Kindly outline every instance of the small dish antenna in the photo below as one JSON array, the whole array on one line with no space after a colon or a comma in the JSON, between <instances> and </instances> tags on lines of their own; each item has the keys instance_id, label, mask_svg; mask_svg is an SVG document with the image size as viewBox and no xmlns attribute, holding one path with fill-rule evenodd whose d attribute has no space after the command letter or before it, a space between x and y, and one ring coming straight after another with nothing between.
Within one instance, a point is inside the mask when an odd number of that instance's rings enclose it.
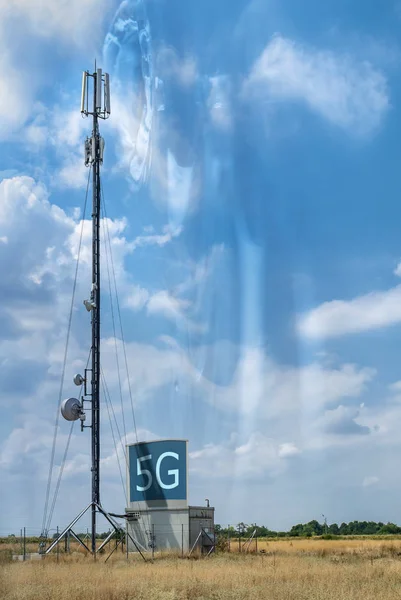
<instances>
[{"instance_id":1,"label":"small dish antenna","mask_svg":"<svg viewBox=\"0 0 401 600\"><path fill-rule=\"evenodd\" d=\"M80 374L76 374L73 379L74 384L77 386L81 386L85 382L85 378Z\"/></svg>"},{"instance_id":2,"label":"small dish antenna","mask_svg":"<svg viewBox=\"0 0 401 600\"><path fill-rule=\"evenodd\" d=\"M61 407L61 413L64 418L68 421L75 421L79 419L82 413L82 406L78 399L74 398L68 398L62 402Z\"/></svg>"}]
</instances>

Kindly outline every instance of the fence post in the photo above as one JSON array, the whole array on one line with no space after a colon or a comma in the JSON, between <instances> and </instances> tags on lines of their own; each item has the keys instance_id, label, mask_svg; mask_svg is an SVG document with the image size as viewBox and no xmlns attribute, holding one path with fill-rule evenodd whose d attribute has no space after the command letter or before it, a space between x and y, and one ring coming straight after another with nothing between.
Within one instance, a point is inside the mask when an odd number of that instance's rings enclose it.
<instances>
[{"instance_id":1,"label":"fence post","mask_svg":"<svg viewBox=\"0 0 401 600\"><path fill-rule=\"evenodd\" d=\"M154 559L155 541L155 527L153 522L152 524L152 562Z\"/></svg>"},{"instance_id":2,"label":"fence post","mask_svg":"<svg viewBox=\"0 0 401 600\"><path fill-rule=\"evenodd\" d=\"M256 537L256 554L258 551L258 537Z\"/></svg>"},{"instance_id":3,"label":"fence post","mask_svg":"<svg viewBox=\"0 0 401 600\"><path fill-rule=\"evenodd\" d=\"M184 525L182 522L181 529L182 529L181 534L182 534L181 537L182 555L182 559L184 556Z\"/></svg>"},{"instance_id":4,"label":"fence post","mask_svg":"<svg viewBox=\"0 0 401 600\"><path fill-rule=\"evenodd\" d=\"M26 527L24 527L23 532L23 561L27 560L26 559Z\"/></svg>"}]
</instances>

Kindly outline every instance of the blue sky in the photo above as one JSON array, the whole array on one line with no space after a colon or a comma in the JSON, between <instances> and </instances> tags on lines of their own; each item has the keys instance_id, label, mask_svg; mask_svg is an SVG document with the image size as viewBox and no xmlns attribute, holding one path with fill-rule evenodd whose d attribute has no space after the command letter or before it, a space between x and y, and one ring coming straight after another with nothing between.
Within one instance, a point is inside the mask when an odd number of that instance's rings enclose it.
<instances>
[{"instance_id":1,"label":"blue sky","mask_svg":"<svg viewBox=\"0 0 401 600\"><path fill-rule=\"evenodd\" d=\"M106 145L103 184L140 439L176 436L190 440L190 502L202 503L207 496L216 507L216 522L256 521L278 529L325 515L330 522L363 519L400 521L398 463L401 414L400 334L401 312L401 209L399 201L400 44L401 6L400 2L284 2L260 0L191 3L180 0L68 0L13 0L1 6L0 193L0 401L3 417L0 423L0 535L27 525L38 532L41 526L73 276L80 232L87 173L83 164L83 142L92 125L79 114L81 71L94 65L94 59L111 73L112 117L101 126ZM61 525L89 501L89 435L74 431L53 525ZM82 303L90 287L90 221L83 222L83 248L63 395L74 394L72 375L84 367L89 347L89 320ZM125 468L121 452L116 453L104 408L102 461L103 503L111 510L123 510L125 501L117 461ZM114 339L108 297L104 293L103 366L123 433L114 350L122 341ZM126 377L122 381L127 441L135 441ZM69 426L60 422L53 480L57 478Z\"/></svg>"}]
</instances>

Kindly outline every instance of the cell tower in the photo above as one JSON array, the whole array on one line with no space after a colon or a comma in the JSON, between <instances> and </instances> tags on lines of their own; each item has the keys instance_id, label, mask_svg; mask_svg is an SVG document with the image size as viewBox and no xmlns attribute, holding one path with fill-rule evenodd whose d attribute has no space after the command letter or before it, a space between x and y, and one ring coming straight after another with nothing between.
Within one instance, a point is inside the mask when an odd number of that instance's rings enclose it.
<instances>
[{"instance_id":1,"label":"cell tower","mask_svg":"<svg viewBox=\"0 0 401 600\"><path fill-rule=\"evenodd\" d=\"M116 533L121 533L121 528L112 517L126 517L106 512L101 505L99 468L100 458L100 397L99 393L101 372L100 367L100 311L101 307L100 284L100 224L101 200L100 167L103 162L104 141L99 132L99 119L108 119L111 112L109 75L95 66L95 72L84 71L82 81L81 112L82 116L92 116L93 120L92 135L85 140L85 166L92 168L92 282L90 299L83 302L85 307L91 314L92 339L91 344L91 368L86 368L84 376L76 374L73 382L78 386L83 386L84 393L80 400L76 398L68 398L61 403L61 414L68 421L81 420L81 430L91 428L91 452L92 496L90 504L62 531L60 535L43 553L47 554L66 536L72 535L86 550L94 555L101 550ZM91 538L90 549L71 529L88 510L91 510ZM102 514L112 526L112 530L97 550L96 545L96 526L97 514ZM86 403L90 404L91 424L86 426ZM90 83L92 83L92 104L90 96ZM133 543L137 547L136 541L128 534Z\"/></svg>"}]
</instances>

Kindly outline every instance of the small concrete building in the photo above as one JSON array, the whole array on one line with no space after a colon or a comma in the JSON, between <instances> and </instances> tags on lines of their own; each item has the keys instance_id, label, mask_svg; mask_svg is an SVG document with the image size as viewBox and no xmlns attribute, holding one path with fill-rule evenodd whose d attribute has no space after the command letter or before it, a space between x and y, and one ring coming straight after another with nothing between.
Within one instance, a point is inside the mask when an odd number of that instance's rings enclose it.
<instances>
[{"instance_id":1,"label":"small concrete building","mask_svg":"<svg viewBox=\"0 0 401 600\"><path fill-rule=\"evenodd\" d=\"M128 465L127 474L128 482L129 504L126 508L127 519L128 545L129 551L136 551L135 544L141 549L174 550L185 553L196 549L206 552L214 549L214 508L209 506L188 506L188 440L169 439L150 442L144 442L127 446Z\"/></svg>"}]
</instances>

